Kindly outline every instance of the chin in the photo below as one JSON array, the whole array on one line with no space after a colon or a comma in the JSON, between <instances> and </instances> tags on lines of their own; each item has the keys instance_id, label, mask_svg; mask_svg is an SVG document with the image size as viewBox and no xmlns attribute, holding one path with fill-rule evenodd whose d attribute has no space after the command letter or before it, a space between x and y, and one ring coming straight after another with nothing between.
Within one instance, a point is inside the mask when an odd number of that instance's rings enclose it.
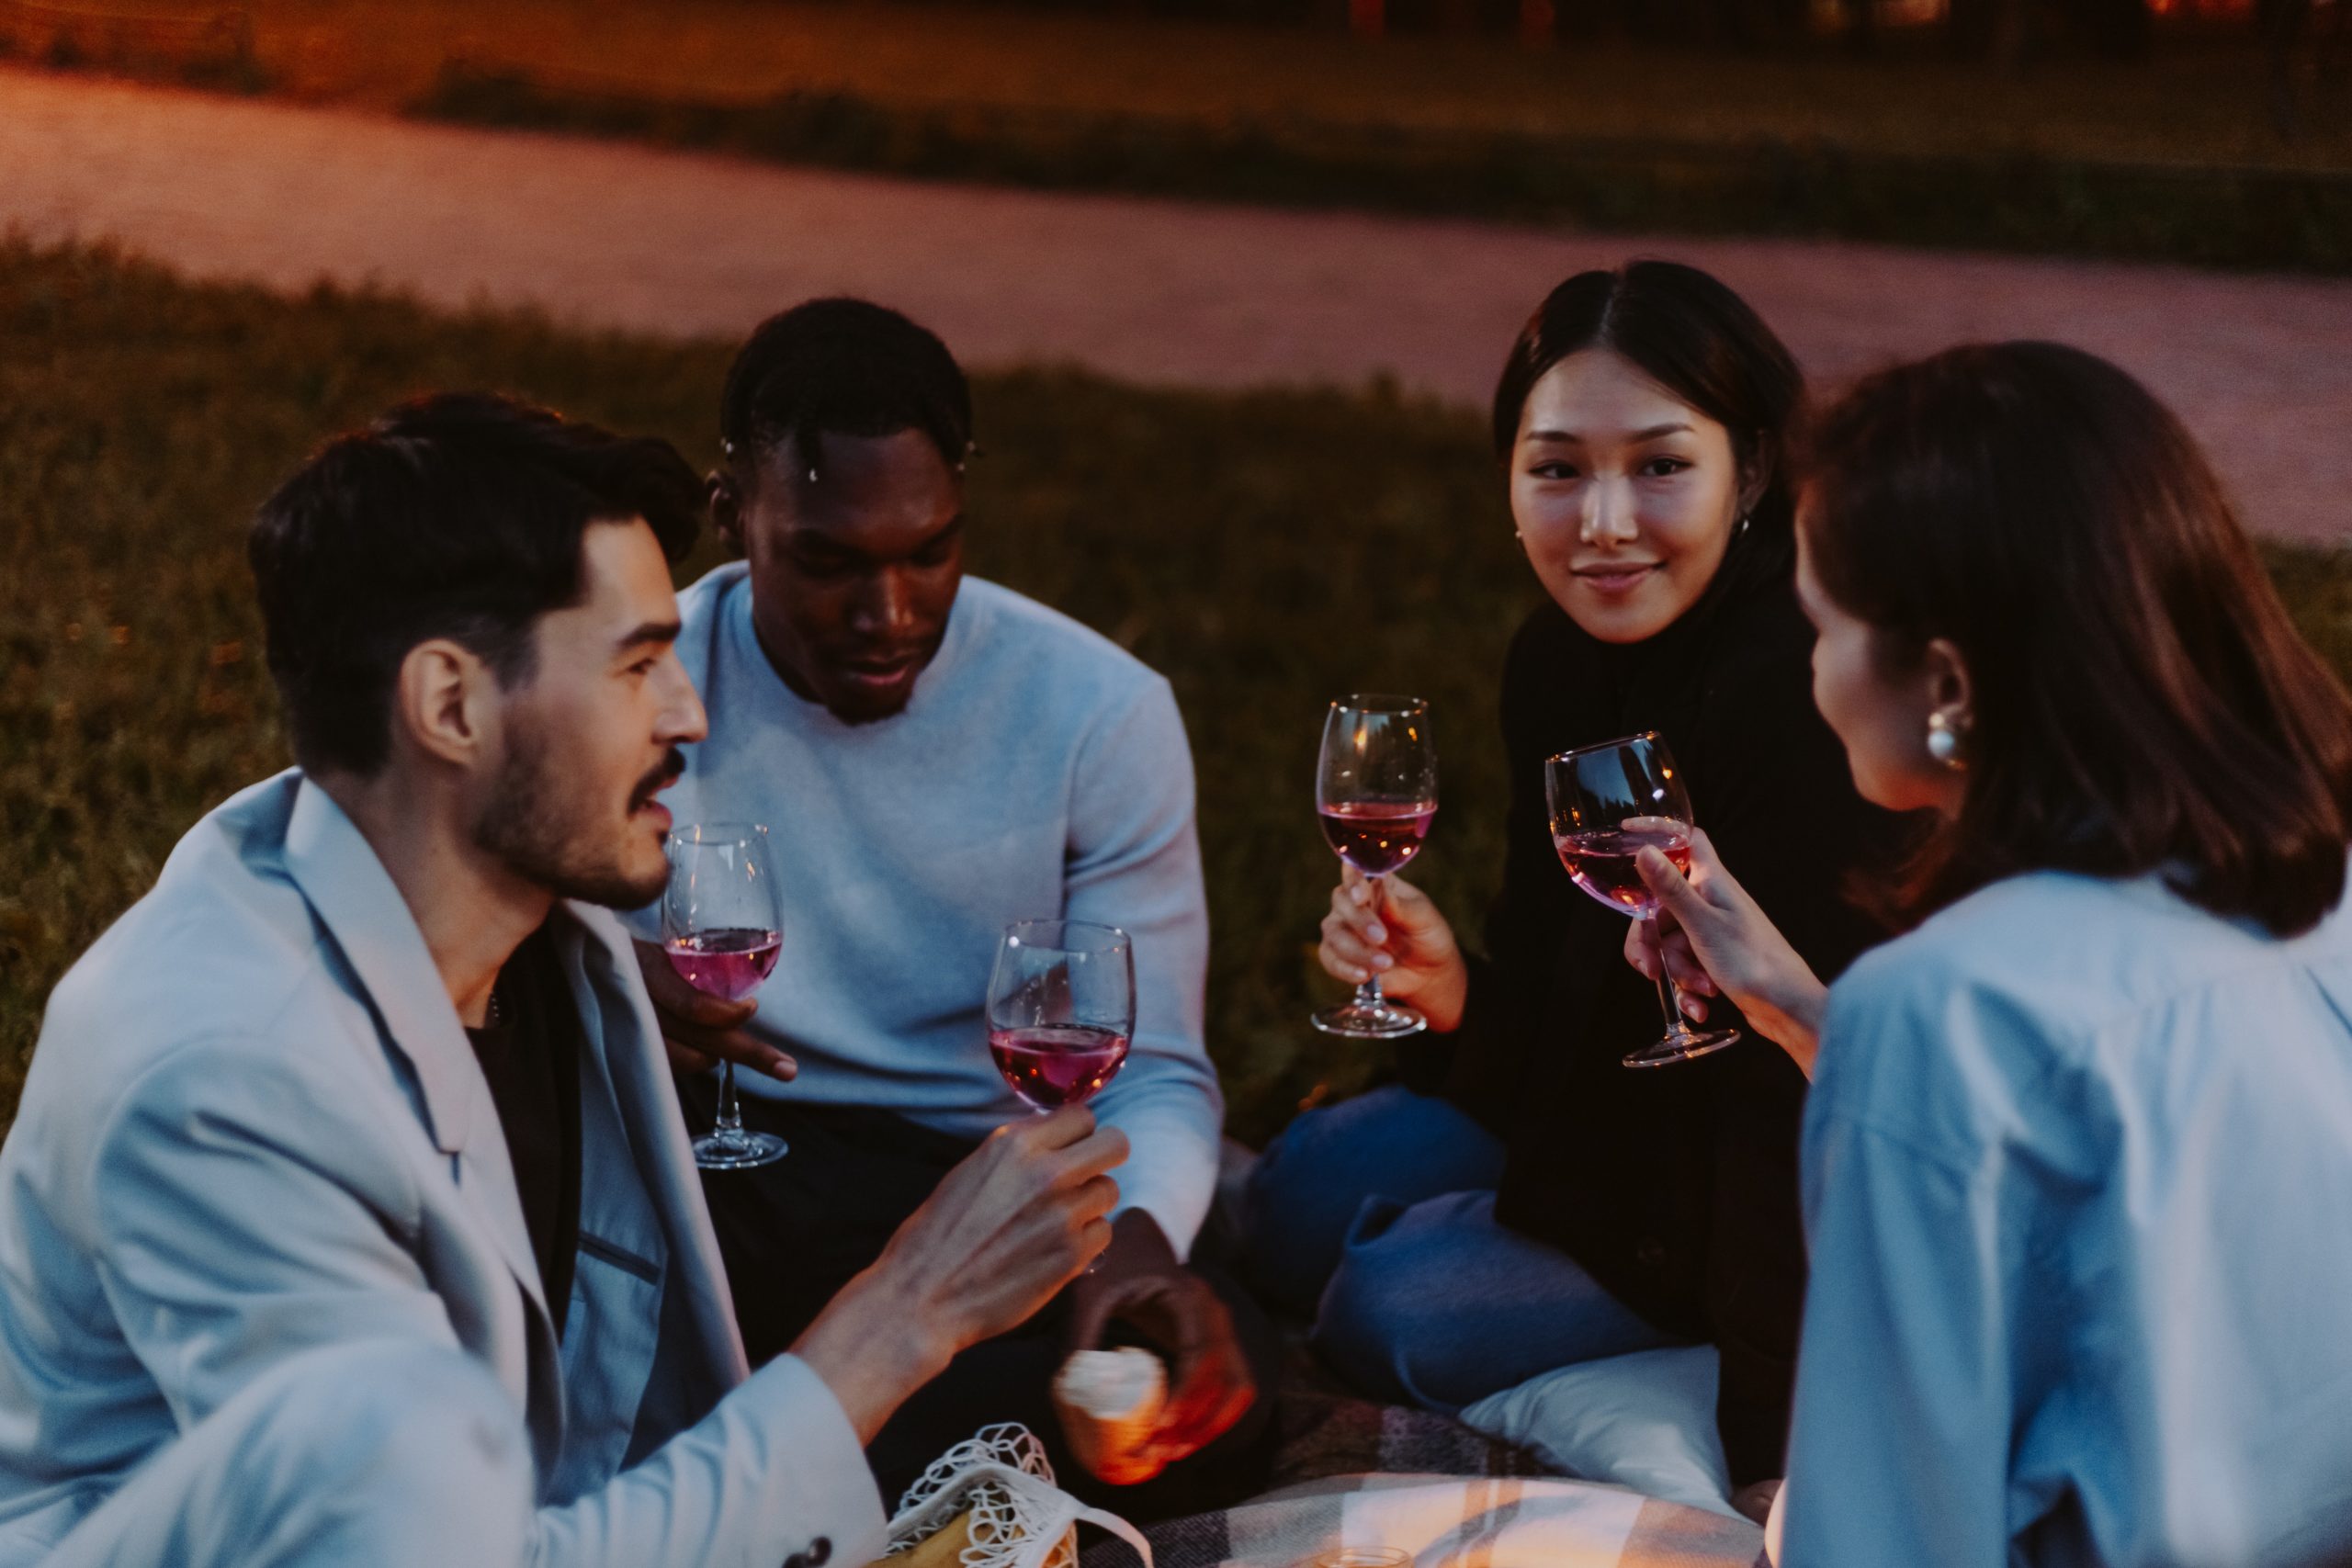
<instances>
[{"instance_id":1,"label":"chin","mask_svg":"<svg viewBox=\"0 0 2352 1568\"><path fill-rule=\"evenodd\" d=\"M906 694L879 699L862 694L837 692L829 694L825 705L830 713L842 723L854 726L883 721L898 716L905 710L911 696L910 687Z\"/></svg>"},{"instance_id":2,"label":"chin","mask_svg":"<svg viewBox=\"0 0 2352 1568\"><path fill-rule=\"evenodd\" d=\"M1677 613L1643 603L1646 593L1626 600L1597 601L1597 595L1580 591L1575 598L1563 605L1574 622L1596 640L1615 645L1628 645L1645 641L1668 629L1679 616Z\"/></svg>"}]
</instances>

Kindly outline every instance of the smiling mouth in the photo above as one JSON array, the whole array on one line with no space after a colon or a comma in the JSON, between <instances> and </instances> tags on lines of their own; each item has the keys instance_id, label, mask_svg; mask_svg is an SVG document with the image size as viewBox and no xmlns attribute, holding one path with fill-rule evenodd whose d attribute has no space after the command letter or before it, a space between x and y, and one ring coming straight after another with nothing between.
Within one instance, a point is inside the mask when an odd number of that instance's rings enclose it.
<instances>
[{"instance_id":1,"label":"smiling mouth","mask_svg":"<svg viewBox=\"0 0 2352 1568\"><path fill-rule=\"evenodd\" d=\"M1623 588L1661 569L1663 562L1615 563L1572 570L1572 575L1600 588Z\"/></svg>"}]
</instances>

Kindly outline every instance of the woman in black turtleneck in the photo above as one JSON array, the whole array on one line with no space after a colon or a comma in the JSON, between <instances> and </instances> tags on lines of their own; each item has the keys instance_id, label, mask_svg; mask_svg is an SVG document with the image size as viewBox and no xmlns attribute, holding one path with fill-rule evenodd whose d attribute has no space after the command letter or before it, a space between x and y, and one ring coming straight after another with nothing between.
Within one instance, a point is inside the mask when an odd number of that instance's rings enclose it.
<instances>
[{"instance_id":1,"label":"woman in black turtleneck","mask_svg":"<svg viewBox=\"0 0 2352 1568\"><path fill-rule=\"evenodd\" d=\"M1658 1035L1657 994L1623 958L1628 921L1577 889L1557 863L1548 831L1543 760L1559 750L1657 729L1685 771L1696 817L1766 910L1818 972L1836 972L1878 934L1841 895L1851 870L1892 850L1891 819L1862 803L1810 695L1811 630L1796 604L1786 438L1803 403L1801 374L1786 350L1741 299L1706 274L1672 263L1646 262L1573 276L1548 298L1516 344L1497 393L1493 424L1522 546L1551 597L1515 637L1503 674L1502 727L1512 789L1503 889L1488 918L1484 958L1465 954L1428 897L1393 876L1376 910L1352 872L1335 893L1320 953L1327 970L1352 983L1376 968L1389 995L1421 1008L1432 1027L1400 1085L1300 1118L1268 1152L1252 1180L1249 1253L1266 1291L1317 1321L1325 1355L1373 1392L1453 1410L1563 1364L1679 1342L1712 1341L1722 1349L1718 1418L1734 1486L1781 1475L1805 1266L1796 1187L1796 1140L1806 1080L1786 1055L1761 1038L1657 1071L1627 1070L1620 1058ZM1718 1000L1710 1021L1739 1021Z\"/></svg>"}]
</instances>

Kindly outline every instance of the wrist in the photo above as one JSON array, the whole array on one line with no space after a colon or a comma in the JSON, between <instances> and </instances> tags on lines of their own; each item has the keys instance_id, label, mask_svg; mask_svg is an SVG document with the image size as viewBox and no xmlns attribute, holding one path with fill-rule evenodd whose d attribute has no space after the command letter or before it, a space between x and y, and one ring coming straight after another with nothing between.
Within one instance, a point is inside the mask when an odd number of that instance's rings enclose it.
<instances>
[{"instance_id":1,"label":"wrist","mask_svg":"<svg viewBox=\"0 0 2352 1568\"><path fill-rule=\"evenodd\" d=\"M1466 963L1458 953L1450 955L1446 961L1416 992L1411 1001L1428 1021L1430 1031L1448 1034L1459 1028L1467 1007L1468 971Z\"/></svg>"},{"instance_id":2,"label":"wrist","mask_svg":"<svg viewBox=\"0 0 2352 1568\"><path fill-rule=\"evenodd\" d=\"M1811 1079L1818 1049L1819 1033L1826 1005L1826 987L1808 971L1779 987L1751 1019L1759 1030L1782 1047Z\"/></svg>"},{"instance_id":3,"label":"wrist","mask_svg":"<svg viewBox=\"0 0 2352 1568\"><path fill-rule=\"evenodd\" d=\"M872 1268L846 1285L790 1348L831 1388L863 1442L870 1442L899 1406L913 1393L943 1372L960 1346L922 1302Z\"/></svg>"}]
</instances>

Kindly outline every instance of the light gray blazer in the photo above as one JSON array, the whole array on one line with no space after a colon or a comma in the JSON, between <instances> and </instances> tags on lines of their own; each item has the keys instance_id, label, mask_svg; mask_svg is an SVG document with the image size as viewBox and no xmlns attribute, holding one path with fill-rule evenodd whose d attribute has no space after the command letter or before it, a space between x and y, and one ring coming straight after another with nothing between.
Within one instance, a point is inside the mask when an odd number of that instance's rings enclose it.
<instances>
[{"instance_id":1,"label":"light gray blazer","mask_svg":"<svg viewBox=\"0 0 2352 1568\"><path fill-rule=\"evenodd\" d=\"M567 904L556 922L584 1032L580 1256L561 1346L553 1333L495 1107L408 906L362 836L326 794L293 770L243 791L203 819L175 850L154 888L94 946L54 991L17 1120L0 1154L0 1568L33 1561L137 1466L277 1361L305 1348L395 1337L460 1348L490 1368L524 1411L538 1468L534 1563L861 1562L878 1552L884 1518L856 1438L831 1391L797 1359L749 1373L653 1018L625 934L604 910Z\"/></svg>"}]
</instances>

